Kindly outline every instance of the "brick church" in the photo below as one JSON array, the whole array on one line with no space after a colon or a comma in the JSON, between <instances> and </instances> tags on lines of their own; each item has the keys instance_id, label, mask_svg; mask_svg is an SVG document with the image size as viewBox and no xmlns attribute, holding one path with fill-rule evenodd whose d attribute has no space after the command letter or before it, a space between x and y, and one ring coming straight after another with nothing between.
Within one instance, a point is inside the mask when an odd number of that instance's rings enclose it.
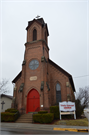
<instances>
[{"instance_id":1,"label":"brick church","mask_svg":"<svg viewBox=\"0 0 89 135\"><path fill-rule=\"evenodd\" d=\"M12 107L17 108L20 112L24 110L24 113L32 112L36 112L40 110L45 110L49 109L50 106L58 105L59 102L66 101L74 101L75 99L74 93L75 91L74 83L72 77L68 72L63 69L58 65L51 60L49 58L49 52L48 39L49 33L47 25L48 24L44 22L43 18L40 18L36 19L32 19L34 20L28 22L28 26L26 27L27 33L27 40L25 44L25 48L24 59L22 65L22 71L16 76L12 82L13 83L15 84L13 98Z\"/></svg>"}]
</instances>

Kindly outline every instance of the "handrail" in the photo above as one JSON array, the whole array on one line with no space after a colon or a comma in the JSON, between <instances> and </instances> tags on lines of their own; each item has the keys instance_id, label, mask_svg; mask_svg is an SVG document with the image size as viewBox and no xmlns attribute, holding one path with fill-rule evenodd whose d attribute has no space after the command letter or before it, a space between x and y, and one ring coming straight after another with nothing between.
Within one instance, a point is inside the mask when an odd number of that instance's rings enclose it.
<instances>
[{"instance_id":1,"label":"handrail","mask_svg":"<svg viewBox=\"0 0 89 135\"><path fill-rule=\"evenodd\" d=\"M18 110L14 115L18 114L19 112Z\"/></svg>"},{"instance_id":2,"label":"handrail","mask_svg":"<svg viewBox=\"0 0 89 135\"><path fill-rule=\"evenodd\" d=\"M39 107L37 108L36 108L35 112L40 110L40 107Z\"/></svg>"}]
</instances>

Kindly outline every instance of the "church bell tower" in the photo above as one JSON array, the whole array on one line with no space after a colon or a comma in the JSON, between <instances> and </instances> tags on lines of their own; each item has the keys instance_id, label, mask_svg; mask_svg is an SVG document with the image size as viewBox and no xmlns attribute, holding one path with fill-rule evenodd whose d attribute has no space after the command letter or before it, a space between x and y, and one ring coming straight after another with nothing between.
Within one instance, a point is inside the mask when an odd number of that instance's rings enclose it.
<instances>
[{"instance_id":1,"label":"church bell tower","mask_svg":"<svg viewBox=\"0 0 89 135\"><path fill-rule=\"evenodd\" d=\"M30 111L36 111L34 110L38 108L38 110L49 107L48 94L47 82L48 80L48 61L49 55L48 38L49 34L48 30L47 25L44 21L43 18L39 18L37 19L33 19L33 20L28 22L28 26L26 27L27 33L27 42L25 44L25 51L24 60L22 66L22 79L24 84L24 88L23 92L22 101L23 106L26 106L27 110L27 114ZM29 94L31 90L36 90L38 92L39 98L39 105L35 107L35 109L30 110L28 106L29 106L30 103L31 105L31 101L29 101ZM25 97L26 94L27 100ZM34 91L33 92L34 94ZM24 101L25 100L27 101ZM24 104L25 102L25 105Z\"/></svg>"}]
</instances>

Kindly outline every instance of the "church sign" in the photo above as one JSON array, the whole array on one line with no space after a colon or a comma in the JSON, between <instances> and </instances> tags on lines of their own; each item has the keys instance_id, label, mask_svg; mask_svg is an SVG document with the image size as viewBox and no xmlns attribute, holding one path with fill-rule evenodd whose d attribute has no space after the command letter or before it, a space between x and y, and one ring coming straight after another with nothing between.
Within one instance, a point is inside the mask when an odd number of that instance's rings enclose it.
<instances>
[{"instance_id":1,"label":"church sign","mask_svg":"<svg viewBox=\"0 0 89 135\"><path fill-rule=\"evenodd\" d=\"M75 111L75 103L73 102L68 101L70 102L68 102L64 101L66 102L61 102L59 103L60 111Z\"/></svg>"},{"instance_id":2,"label":"church sign","mask_svg":"<svg viewBox=\"0 0 89 135\"><path fill-rule=\"evenodd\" d=\"M59 102L59 106L60 118L61 120L61 115L74 114L74 117L76 120L75 109L76 111L75 107L75 103L73 102L67 101L69 102L63 101L65 102ZM62 111L62 112L61 113L61 111Z\"/></svg>"},{"instance_id":3,"label":"church sign","mask_svg":"<svg viewBox=\"0 0 89 135\"><path fill-rule=\"evenodd\" d=\"M31 78L30 76L30 81L37 80L37 76L32 76Z\"/></svg>"}]
</instances>

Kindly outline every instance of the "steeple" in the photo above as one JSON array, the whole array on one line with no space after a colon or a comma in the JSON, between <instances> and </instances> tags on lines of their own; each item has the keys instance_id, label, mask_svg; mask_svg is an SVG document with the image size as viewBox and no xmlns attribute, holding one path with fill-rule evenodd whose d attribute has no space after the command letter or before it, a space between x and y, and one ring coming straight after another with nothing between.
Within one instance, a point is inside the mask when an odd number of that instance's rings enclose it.
<instances>
[{"instance_id":1,"label":"steeple","mask_svg":"<svg viewBox=\"0 0 89 135\"><path fill-rule=\"evenodd\" d=\"M26 27L27 33L27 42L33 42L31 41L41 40L45 41L48 46L48 38L49 34L47 24L45 23L43 18L36 18L38 19L33 19L33 20L28 22L28 26Z\"/></svg>"}]
</instances>

